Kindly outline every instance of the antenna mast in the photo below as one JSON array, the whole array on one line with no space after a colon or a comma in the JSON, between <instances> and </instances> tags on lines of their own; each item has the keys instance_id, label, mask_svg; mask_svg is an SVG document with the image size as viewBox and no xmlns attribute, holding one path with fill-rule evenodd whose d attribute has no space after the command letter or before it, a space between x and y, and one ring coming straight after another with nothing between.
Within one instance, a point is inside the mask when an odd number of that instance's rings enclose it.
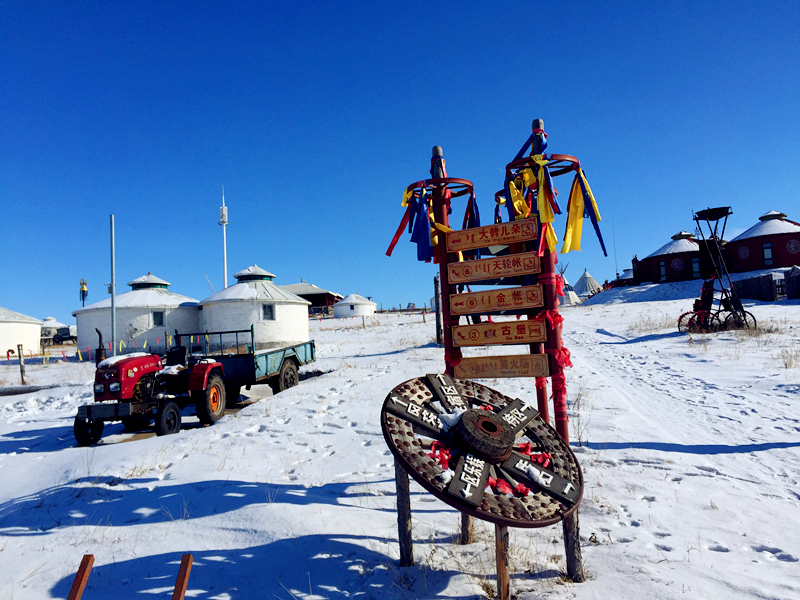
<instances>
[{"instance_id":1,"label":"antenna mast","mask_svg":"<svg viewBox=\"0 0 800 600\"><path fill-rule=\"evenodd\" d=\"M222 205L220 209L220 220L218 224L222 226L223 230L223 273L224 283L223 288L227 288L227 257L226 234L226 228L229 223L228 218L227 207L225 206L224 193L224 184L222 187Z\"/></svg>"}]
</instances>

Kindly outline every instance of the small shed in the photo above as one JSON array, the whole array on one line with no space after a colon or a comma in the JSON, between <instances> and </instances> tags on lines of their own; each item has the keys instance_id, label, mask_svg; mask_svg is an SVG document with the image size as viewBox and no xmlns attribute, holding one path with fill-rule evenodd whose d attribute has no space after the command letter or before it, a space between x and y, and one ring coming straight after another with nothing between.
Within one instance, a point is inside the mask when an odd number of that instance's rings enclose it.
<instances>
[{"instance_id":1,"label":"small shed","mask_svg":"<svg viewBox=\"0 0 800 600\"><path fill-rule=\"evenodd\" d=\"M309 341L308 310L310 302L274 284L275 275L255 265L253 265L233 275L239 282L201 301L203 329L209 331L228 331L254 328L256 350L261 349L286 346Z\"/></svg>"},{"instance_id":2,"label":"small shed","mask_svg":"<svg viewBox=\"0 0 800 600\"><path fill-rule=\"evenodd\" d=\"M164 334L167 330L171 335L176 329L180 332L199 332L200 322L197 300L168 290L170 283L149 273L127 283L132 289L115 297L116 326L116 339L124 342L126 347L142 347L147 339L147 346L165 346ZM78 337L77 344L79 348L97 348L98 338L95 329L99 329L103 336L104 344L111 340L111 297L77 310L71 314L77 318Z\"/></svg>"},{"instance_id":3,"label":"small shed","mask_svg":"<svg viewBox=\"0 0 800 600\"><path fill-rule=\"evenodd\" d=\"M356 293L346 296L334 305L334 318L340 318L358 316L371 316L376 312L377 304Z\"/></svg>"},{"instance_id":4,"label":"small shed","mask_svg":"<svg viewBox=\"0 0 800 600\"><path fill-rule=\"evenodd\" d=\"M283 289L310 302L310 312L318 314L328 314L335 303L342 299L343 295L320 288L315 285L302 281L299 283L280 286Z\"/></svg>"},{"instance_id":5,"label":"small shed","mask_svg":"<svg viewBox=\"0 0 800 600\"><path fill-rule=\"evenodd\" d=\"M701 252L700 245L694 238L694 234L684 231L680 231L671 237L671 241L665 244L640 261L635 259L633 268L639 283L646 282L651 282L655 283L683 281L701 278Z\"/></svg>"},{"instance_id":6,"label":"small shed","mask_svg":"<svg viewBox=\"0 0 800 600\"><path fill-rule=\"evenodd\" d=\"M7 350L13 350L16 355L18 345L22 344L24 350L33 350L38 352L40 345L41 329L42 321L14 311L0 307L0 350L4 357Z\"/></svg>"},{"instance_id":7,"label":"small shed","mask_svg":"<svg viewBox=\"0 0 800 600\"><path fill-rule=\"evenodd\" d=\"M727 248L730 254L730 272L746 272L764 269L790 267L800 261L800 225L788 219L786 214L772 210L759 217L759 222L729 242Z\"/></svg>"}]
</instances>

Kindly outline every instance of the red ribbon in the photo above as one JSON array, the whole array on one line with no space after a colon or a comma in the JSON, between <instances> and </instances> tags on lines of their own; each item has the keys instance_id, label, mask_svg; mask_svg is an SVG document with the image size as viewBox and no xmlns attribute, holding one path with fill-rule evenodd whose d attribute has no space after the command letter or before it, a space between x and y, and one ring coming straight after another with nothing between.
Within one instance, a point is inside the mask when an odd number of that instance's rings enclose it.
<instances>
[{"instance_id":1,"label":"red ribbon","mask_svg":"<svg viewBox=\"0 0 800 600\"><path fill-rule=\"evenodd\" d=\"M552 382L553 392L551 397L553 400L556 413L558 413L559 409L563 410L566 419L567 397L567 388L564 374L562 373L555 374L551 376Z\"/></svg>"},{"instance_id":2,"label":"red ribbon","mask_svg":"<svg viewBox=\"0 0 800 600\"><path fill-rule=\"evenodd\" d=\"M546 390L547 386L547 381L545 377L536 377L535 382L536 388Z\"/></svg>"},{"instance_id":3,"label":"red ribbon","mask_svg":"<svg viewBox=\"0 0 800 600\"><path fill-rule=\"evenodd\" d=\"M559 349L544 349L547 353L551 354L559 366L563 368L568 367L574 367L571 361L570 352L566 347L563 347ZM555 382L553 384L555 387Z\"/></svg>"},{"instance_id":4,"label":"red ribbon","mask_svg":"<svg viewBox=\"0 0 800 600\"><path fill-rule=\"evenodd\" d=\"M440 466L444 469L449 469L449 463L451 456L451 450L441 442L437 440L432 442L431 448L432 452L427 454L431 458L437 461Z\"/></svg>"},{"instance_id":5,"label":"red ribbon","mask_svg":"<svg viewBox=\"0 0 800 600\"><path fill-rule=\"evenodd\" d=\"M411 206L410 203L394 236L385 254L390 257L394 249L407 225L410 218L411 210Z\"/></svg>"},{"instance_id":6,"label":"red ribbon","mask_svg":"<svg viewBox=\"0 0 800 600\"><path fill-rule=\"evenodd\" d=\"M444 356L446 364L451 367L455 368L461 361L462 357L460 349L455 349L453 350L445 350Z\"/></svg>"}]
</instances>

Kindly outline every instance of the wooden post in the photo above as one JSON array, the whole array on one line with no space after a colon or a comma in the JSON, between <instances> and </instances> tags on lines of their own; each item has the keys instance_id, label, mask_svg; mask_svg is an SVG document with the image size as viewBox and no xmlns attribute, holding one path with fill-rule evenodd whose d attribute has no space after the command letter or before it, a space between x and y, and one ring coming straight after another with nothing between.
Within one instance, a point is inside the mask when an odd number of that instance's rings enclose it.
<instances>
[{"instance_id":1,"label":"wooden post","mask_svg":"<svg viewBox=\"0 0 800 600\"><path fill-rule=\"evenodd\" d=\"M18 343L17 348L19 359L20 372L21 380L21 385L26 385L25 370L24 356L23 349L23 345Z\"/></svg>"},{"instance_id":2,"label":"wooden post","mask_svg":"<svg viewBox=\"0 0 800 600\"><path fill-rule=\"evenodd\" d=\"M464 545L470 544L474 542L474 520L472 516L462 512L461 515L461 523L459 539L459 544Z\"/></svg>"},{"instance_id":3,"label":"wooden post","mask_svg":"<svg viewBox=\"0 0 800 600\"><path fill-rule=\"evenodd\" d=\"M434 302L435 310L436 332L436 344L440 346L443 345L441 315L441 309L440 305L441 301L440 290L440 275L438 272L434 278Z\"/></svg>"},{"instance_id":4,"label":"wooden post","mask_svg":"<svg viewBox=\"0 0 800 600\"><path fill-rule=\"evenodd\" d=\"M580 546L579 523L577 510L562 521L562 525L565 547L567 574L574 583L579 583L585 581L585 574L582 563L582 558Z\"/></svg>"},{"instance_id":5,"label":"wooden post","mask_svg":"<svg viewBox=\"0 0 800 600\"><path fill-rule=\"evenodd\" d=\"M509 539L509 535L507 526L495 524L496 544L497 582L497 597L501 600L509 600L510 596L510 587L508 561Z\"/></svg>"},{"instance_id":6,"label":"wooden post","mask_svg":"<svg viewBox=\"0 0 800 600\"><path fill-rule=\"evenodd\" d=\"M395 459L395 470L397 505L398 539L400 548L400 565L404 567L414 565L413 544L411 533L411 520L410 499L409 478L407 473L400 463Z\"/></svg>"},{"instance_id":7,"label":"wooden post","mask_svg":"<svg viewBox=\"0 0 800 600\"><path fill-rule=\"evenodd\" d=\"M193 562L193 558L192 554L183 554L172 598L172 600L184 600L185 594L187 589L189 576Z\"/></svg>"},{"instance_id":8,"label":"wooden post","mask_svg":"<svg viewBox=\"0 0 800 600\"><path fill-rule=\"evenodd\" d=\"M91 555L84 555L74 580L70 591L67 600L80 600L87 582L95 558Z\"/></svg>"}]
</instances>

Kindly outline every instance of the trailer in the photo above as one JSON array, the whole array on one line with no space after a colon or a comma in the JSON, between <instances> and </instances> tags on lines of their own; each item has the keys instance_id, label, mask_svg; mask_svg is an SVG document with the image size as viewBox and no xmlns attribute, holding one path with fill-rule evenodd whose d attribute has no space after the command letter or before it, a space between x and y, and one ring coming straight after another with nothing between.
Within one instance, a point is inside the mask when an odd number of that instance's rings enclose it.
<instances>
[{"instance_id":1,"label":"trailer","mask_svg":"<svg viewBox=\"0 0 800 600\"><path fill-rule=\"evenodd\" d=\"M121 421L127 430L134 431L146 428L154 418L156 435L176 433L181 429L181 409L194 404L201 424L213 424L224 414L225 408L237 403L242 385L249 389L253 384L268 383L276 394L298 384L300 367L316 360L316 350L314 340L290 346L256 350L254 331L253 327L247 330L174 334L175 345L163 355L140 352L108 358L98 363L94 383L94 402L79 407L74 424L74 434L79 446L89 446L100 440L105 422Z\"/></svg>"}]
</instances>

